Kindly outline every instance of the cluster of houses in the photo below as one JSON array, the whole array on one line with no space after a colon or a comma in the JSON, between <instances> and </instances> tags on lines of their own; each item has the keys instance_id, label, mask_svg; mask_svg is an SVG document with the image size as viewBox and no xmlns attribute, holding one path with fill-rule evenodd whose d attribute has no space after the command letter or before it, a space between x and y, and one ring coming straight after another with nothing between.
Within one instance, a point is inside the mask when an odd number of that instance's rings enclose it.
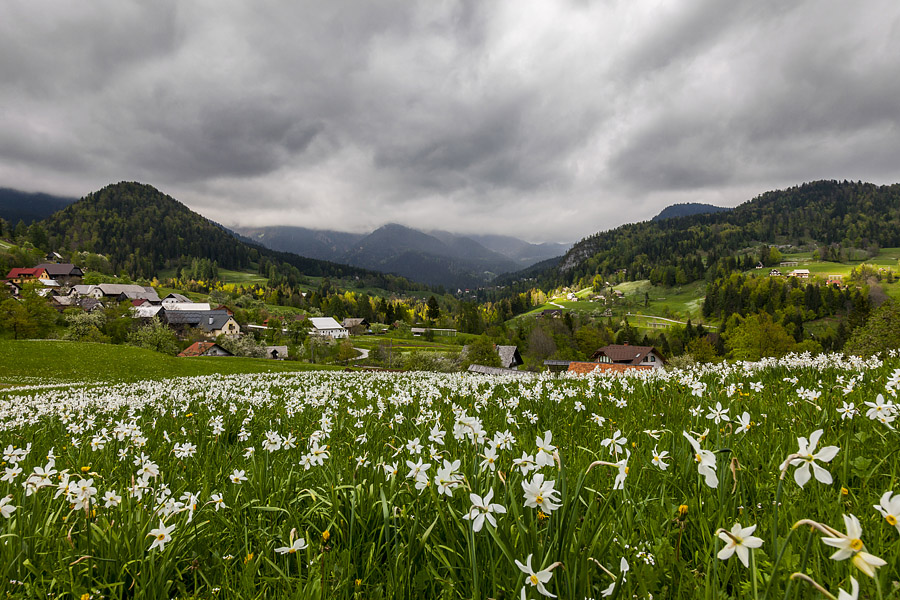
<instances>
[{"instance_id":1,"label":"cluster of houses","mask_svg":"<svg viewBox=\"0 0 900 600\"><path fill-rule=\"evenodd\" d=\"M3 282L14 297L20 296L23 287L30 284L38 286L38 293L46 298L59 311L75 307L90 312L128 301L131 305L132 317L145 321L156 318L183 336L195 335L198 331L206 338L215 338L221 335L236 337L241 335L242 331L231 310L224 306L213 307L208 303L195 302L181 294L173 293L161 298L153 287L134 284L121 284L105 283L90 285L82 283L84 271L72 263L46 262L31 268L12 268ZM310 334L333 339L345 339L352 333L363 333L369 329L369 323L361 318L345 319L342 324L330 317L309 317ZM211 342L201 342L186 350L187 355L207 355L228 352ZM287 354L287 347L273 346L268 349L272 358L284 358ZM47 256L48 260L62 258L56 253ZM249 328L267 328L266 324Z\"/></svg>"},{"instance_id":2,"label":"cluster of houses","mask_svg":"<svg viewBox=\"0 0 900 600\"><path fill-rule=\"evenodd\" d=\"M653 346L635 346L627 344L612 344L598 349L590 358L588 362L561 360L545 360L544 365L549 371L557 373L566 372L578 375L607 372L619 373L631 370L645 370L662 368L666 362L661 352ZM522 358L516 346L496 345L495 349L500 357L501 367L490 367L482 365L470 365L468 372L490 375L499 375L520 374L518 367L523 364Z\"/></svg>"}]
</instances>

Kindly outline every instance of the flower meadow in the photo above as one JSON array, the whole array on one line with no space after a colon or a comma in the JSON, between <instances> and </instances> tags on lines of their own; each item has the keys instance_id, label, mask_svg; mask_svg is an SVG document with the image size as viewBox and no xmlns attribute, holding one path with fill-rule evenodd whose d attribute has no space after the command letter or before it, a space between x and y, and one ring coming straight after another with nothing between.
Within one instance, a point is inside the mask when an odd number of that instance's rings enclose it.
<instances>
[{"instance_id":1,"label":"flower meadow","mask_svg":"<svg viewBox=\"0 0 900 600\"><path fill-rule=\"evenodd\" d=\"M641 371L622 376L488 378L466 374L339 372L194 377L116 385L91 384L9 389L0 393L0 585L9 597L110 598L683 598L900 597L900 439L896 430L900 358L867 359L803 355L762 362L699 366L692 370Z\"/></svg>"}]
</instances>

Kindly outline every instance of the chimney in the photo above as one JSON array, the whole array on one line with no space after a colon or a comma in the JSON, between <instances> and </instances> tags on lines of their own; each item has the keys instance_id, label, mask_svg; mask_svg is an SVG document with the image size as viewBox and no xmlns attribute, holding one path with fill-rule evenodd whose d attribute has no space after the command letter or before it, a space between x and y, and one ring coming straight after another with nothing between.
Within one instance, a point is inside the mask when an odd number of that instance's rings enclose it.
<instances>
[{"instance_id":1,"label":"chimney","mask_svg":"<svg viewBox=\"0 0 900 600\"><path fill-rule=\"evenodd\" d=\"M214 318L213 317L209 317L208 323L210 326L213 325Z\"/></svg>"}]
</instances>

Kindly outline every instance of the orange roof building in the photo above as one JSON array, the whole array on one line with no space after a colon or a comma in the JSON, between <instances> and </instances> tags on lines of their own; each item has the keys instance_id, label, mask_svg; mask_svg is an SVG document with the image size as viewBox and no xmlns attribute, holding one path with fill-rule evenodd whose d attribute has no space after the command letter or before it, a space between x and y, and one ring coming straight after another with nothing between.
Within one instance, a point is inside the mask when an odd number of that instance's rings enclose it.
<instances>
[{"instance_id":1,"label":"orange roof building","mask_svg":"<svg viewBox=\"0 0 900 600\"><path fill-rule=\"evenodd\" d=\"M214 356L232 356L234 355L214 342L196 342L177 355L181 357Z\"/></svg>"},{"instance_id":2,"label":"orange roof building","mask_svg":"<svg viewBox=\"0 0 900 600\"><path fill-rule=\"evenodd\" d=\"M635 365L616 363L578 362L570 362L567 372L579 375L586 375L592 373L621 373L631 370L644 370L653 369L653 366L645 365Z\"/></svg>"}]
</instances>

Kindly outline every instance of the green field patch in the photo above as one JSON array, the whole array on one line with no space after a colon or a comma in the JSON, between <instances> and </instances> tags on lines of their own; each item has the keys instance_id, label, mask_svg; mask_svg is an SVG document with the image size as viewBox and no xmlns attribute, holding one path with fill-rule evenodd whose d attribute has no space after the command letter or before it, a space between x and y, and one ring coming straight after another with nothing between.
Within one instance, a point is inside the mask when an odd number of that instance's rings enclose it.
<instances>
[{"instance_id":1,"label":"green field patch","mask_svg":"<svg viewBox=\"0 0 900 600\"><path fill-rule=\"evenodd\" d=\"M156 380L175 377L222 374L268 373L305 370L322 368L291 361L279 361L238 357L201 357L179 358L132 346L62 341L32 340L20 341L0 340L0 386L31 385L38 381L49 382L129 382L152 379Z\"/></svg>"}]
</instances>

